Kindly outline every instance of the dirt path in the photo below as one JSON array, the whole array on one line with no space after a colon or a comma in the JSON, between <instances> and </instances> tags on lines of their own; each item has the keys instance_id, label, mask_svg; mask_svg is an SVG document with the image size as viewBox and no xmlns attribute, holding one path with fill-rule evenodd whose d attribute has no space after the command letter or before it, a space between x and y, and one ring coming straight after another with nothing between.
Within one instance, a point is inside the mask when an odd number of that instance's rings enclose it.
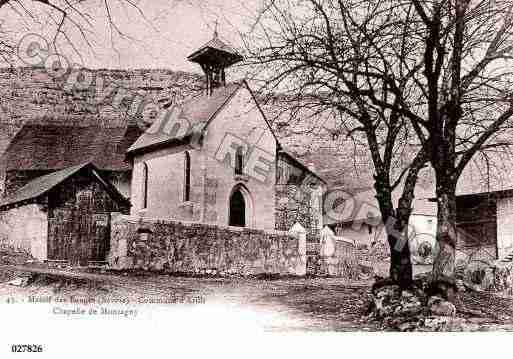
<instances>
[{"instance_id":1,"label":"dirt path","mask_svg":"<svg viewBox=\"0 0 513 359\"><path fill-rule=\"evenodd\" d=\"M376 330L372 325L359 323L365 303L366 294L368 287L368 283L355 283L349 284L337 279L299 279L273 280L202 278L171 277L164 275L146 275L136 276L108 275L93 279L108 279L100 282L76 282L72 280L67 282L39 279L25 287L17 287L4 283L0 284L0 297L25 303L29 296L44 297L51 296L93 298L105 297L118 298L128 298L136 307L140 302L149 303L158 302L166 298L178 298L177 304L165 304L171 306L193 304L205 310L209 308L230 308L250 317L257 318L265 330L277 331L288 330L337 330L341 331L358 330Z\"/></svg>"},{"instance_id":2,"label":"dirt path","mask_svg":"<svg viewBox=\"0 0 513 359\"><path fill-rule=\"evenodd\" d=\"M40 276L32 283L24 287L13 286L6 283L0 283L0 303L11 302L26 303L30 296L43 298L48 297L76 298L101 300L110 299L129 301L125 308L139 308L143 305L145 311L152 312L159 306L164 306L168 309L186 310L201 311L202 315L208 316L209 311L220 311L233 319L249 322L258 322L259 326L268 331L314 330L319 331L377 331L376 325L361 320L365 310L370 282L358 282L348 283L336 278L317 278L266 280L231 278L197 278L175 277L164 275L151 275L144 273L139 275L108 274L93 275L87 280L74 278L60 279L53 277ZM493 328L505 325L513 326L513 299L501 298L488 293L459 293L456 304L458 315L465 318L472 318L476 323L491 324Z\"/></svg>"}]
</instances>

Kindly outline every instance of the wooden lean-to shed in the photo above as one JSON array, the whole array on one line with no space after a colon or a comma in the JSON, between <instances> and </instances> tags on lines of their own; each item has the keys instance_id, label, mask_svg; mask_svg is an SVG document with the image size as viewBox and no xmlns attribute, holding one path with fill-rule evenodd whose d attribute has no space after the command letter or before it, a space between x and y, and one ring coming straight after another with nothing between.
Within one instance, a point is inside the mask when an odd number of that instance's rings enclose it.
<instances>
[{"instance_id":1,"label":"wooden lean-to shed","mask_svg":"<svg viewBox=\"0 0 513 359\"><path fill-rule=\"evenodd\" d=\"M129 213L129 202L108 180L104 178L93 164L86 163L63 169L34 179L0 203L0 238L9 245L27 250L35 257L41 260L49 260L66 261L74 265L86 265L91 262L104 262L108 253L110 241L110 220L112 212Z\"/></svg>"}]
</instances>

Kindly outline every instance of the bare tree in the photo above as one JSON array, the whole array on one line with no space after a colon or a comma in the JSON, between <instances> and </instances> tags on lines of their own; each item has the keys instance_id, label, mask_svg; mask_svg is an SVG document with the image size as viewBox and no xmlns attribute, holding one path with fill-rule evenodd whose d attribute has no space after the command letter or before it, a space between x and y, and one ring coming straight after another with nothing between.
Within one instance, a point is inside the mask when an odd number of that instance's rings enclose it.
<instances>
[{"instance_id":1,"label":"bare tree","mask_svg":"<svg viewBox=\"0 0 513 359\"><path fill-rule=\"evenodd\" d=\"M463 170L476 153L508 145L513 105L510 89L511 74L509 68L512 46L512 2L456 0L430 1L354 0L270 0L264 6L254 30L247 38L247 46L254 65L260 65L257 72L264 88L292 93L302 100L296 104L303 107L307 103L320 109L339 111L339 121L351 136L363 135L375 169L375 187L383 221L394 218L394 227L387 226L388 240L391 247L390 278L404 285L412 281L409 250L404 234L410 216L415 185L420 169L430 160L435 173L438 210L437 240L440 248L434 263L434 278L453 277L456 239L456 185ZM394 169L399 148L405 147L410 151L409 161L400 161L400 171ZM396 207L392 200L392 189L401 185L402 192Z\"/></svg>"},{"instance_id":2,"label":"bare tree","mask_svg":"<svg viewBox=\"0 0 513 359\"><path fill-rule=\"evenodd\" d=\"M407 99L393 94L390 84L407 93L413 86L415 73L405 66L391 66L388 57L380 53L386 42L385 37L391 30L389 17L394 16L396 22L393 26L398 28L411 26L404 19L402 25L392 6L386 8L377 3L373 6L355 2L343 2L309 0L301 2L283 0L269 2L259 17L259 26L246 39L252 65L260 65L256 72L265 76L255 78L262 81L264 90L285 92L296 97L297 101L289 103L290 107L307 108L321 117L327 113L335 113L338 120L339 130L357 141L363 141L369 150L375 173L375 188L382 218L384 222L391 251L390 278L405 287L410 286L412 279L412 269L407 234L407 230L417 177L429 158L427 151L416 137L417 121L410 121L409 116L417 116L403 104L408 100L415 103L414 92ZM409 52L410 38L404 37L396 41L400 51L404 54ZM396 205L391 194L396 188L401 190L401 197ZM365 31L353 31L365 23ZM408 156L404 156L404 148L409 148ZM388 76L393 71L393 82Z\"/></svg>"},{"instance_id":3,"label":"bare tree","mask_svg":"<svg viewBox=\"0 0 513 359\"><path fill-rule=\"evenodd\" d=\"M419 124L423 126L429 142L431 162L436 178L436 194L438 206L438 219L437 238L439 249L434 265L434 278L453 277L455 267L456 227L456 185L464 169L478 153L506 147L511 144L511 117L513 113L513 98L511 94L511 65L513 45L513 1L483 1L455 0L430 2L412 1L409 8L414 10L420 32L417 63L421 65L419 90L423 90L422 113L417 112L422 119Z\"/></svg>"},{"instance_id":4,"label":"bare tree","mask_svg":"<svg viewBox=\"0 0 513 359\"><path fill-rule=\"evenodd\" d=\"M30 31L34 24L46 24L45 27L50 27L53 32L48 40L52 44L54 51L58 52L59 46L68 46L77 55L81 58L84 46L90 50L94 49L93 42L93 30L98 23L95 18L98 9L102 9L110 32L111 45L115 48L114 43L117 39L133 40L118 24L116 16L121 8L130 8L151 25L137 1L129 0L8 0L0 0L0 12L9 11L17 16L25 29ZM15 52L15 34L11 34L0 25L0 55L5 62L11 63Z\"/></svg>"}]
</instances>

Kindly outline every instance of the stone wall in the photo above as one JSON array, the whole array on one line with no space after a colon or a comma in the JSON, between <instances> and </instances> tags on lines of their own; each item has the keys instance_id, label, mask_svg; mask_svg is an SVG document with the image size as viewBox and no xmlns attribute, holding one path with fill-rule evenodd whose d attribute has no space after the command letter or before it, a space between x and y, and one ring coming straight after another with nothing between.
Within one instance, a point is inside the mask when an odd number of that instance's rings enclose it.
<instances>
[{"instance_id":1,"label":"stone wall","mask_svg":"<svg viewBox=\"0 0 513 359\"><path fill-rule=\"evenodd\" d=\"M356 248L354 244L334 235L333 231L329 227L324 227L320 234L319 258L320 262L318 268L320 275L326 275L340 277L348 279L358 279L360 271Z\"/></svg>"},{"instance_id":2,"label":"stone wall","mask_svg":"<svg viewBox=\"0 0 513 359\"><path fill-rule=\"evenodd\" d=\"M306 241L285 232L270 232L246 228L226 227L196 223L141 218L113 214L111 230L111 248L108 258L110 265L116 269L139 269L161 271L172 273L189 273L240 274L244 275L265 273L302 275L306 274Z\"/></svg>"},{"instance_id":3,"label":"stone wall","mask_svg":"<svg viewBox=\"0 0 513 359\"><path fill-rule=\"evenodd\" d=\"M278 172L276 182L276 202L275 206L276 230L285 230L291 227L295 223L300 223L307 231L307 241L311 242L315 242L319 240L319 234L322 227L322 203L321 199L322 187L322 183L303 169L296 166L281 155L278 162Z\"/></svg>"},{"instance_id":4,"label":"stone wall","mask_svg":"<svg viewBox=\"0 0 513 359\"><path fill-rule=\"evenodd\" d=\"M334 240L334 250L331 256L321 256L321 272L333 276L342 277L348 279L357 279L360 272L359 266L356 254L355 246L352 244L342 240Z\"/></svg>"},{"instance_id":5,"label":"stone wall","mask_svg":"<svg viewBox=\"0 0 513 359\"><path fill-rule=\"evenodd\" d=\"M17 207L6 211L0 212L0 241L2 245L8 246L18 250L22 250L30 254L34 257L40 260L45 260L47 257L47 248L46 241L48 229L47 213L41 204L29 204L23 206Z\"/></svg>"},{"instance_id":6,"label":"stone wall","mask_svg":"<svg viewBox=\"0 0 513 359\"><path fill-rule=\"evenodd\" d=\"M463 247L456 247L456 264L472 261L477 261L487 263L493 263L496 259L496 247L493 245L481 245L483 246Z\"/></svg>"}]
</instances>

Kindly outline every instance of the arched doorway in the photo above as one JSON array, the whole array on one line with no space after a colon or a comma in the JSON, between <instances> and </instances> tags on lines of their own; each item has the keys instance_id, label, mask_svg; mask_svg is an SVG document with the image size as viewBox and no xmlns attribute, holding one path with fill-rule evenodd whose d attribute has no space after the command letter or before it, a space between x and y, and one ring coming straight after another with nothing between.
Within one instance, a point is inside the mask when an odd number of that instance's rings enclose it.
<instances>
[{"instance_id":1,"label":"arched doorway","mask_svg":"<svg viewBox=\"0 0 513 359\"><path fill-rule=\"evenodd\" d=\"M243 195L240 190L241 189L237 189L231 194L230 200L229 207L230 205L229 214L229 226L246 227L246 202Z\"/></svg>"}]
</instances>

